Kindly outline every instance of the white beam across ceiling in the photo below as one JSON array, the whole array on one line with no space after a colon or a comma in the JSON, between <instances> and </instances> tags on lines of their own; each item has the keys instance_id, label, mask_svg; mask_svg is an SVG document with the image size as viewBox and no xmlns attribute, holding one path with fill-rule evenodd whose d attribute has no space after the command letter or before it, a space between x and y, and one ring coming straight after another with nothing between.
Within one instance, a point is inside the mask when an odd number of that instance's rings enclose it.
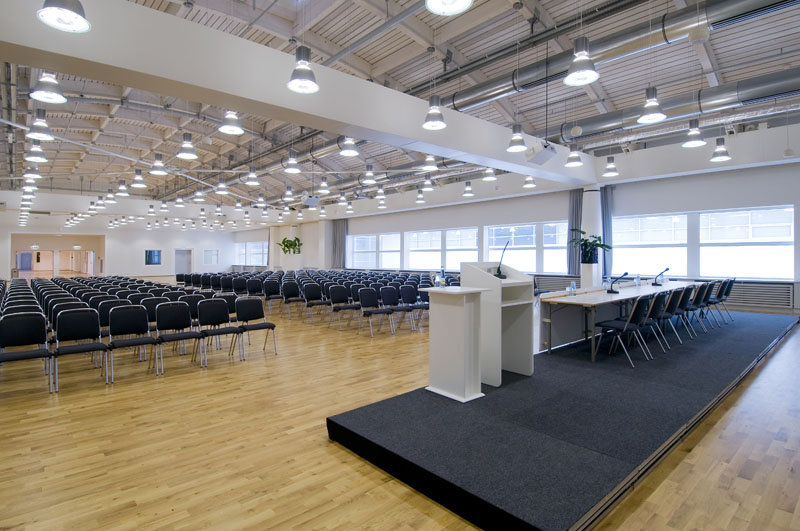
<instances>
[{"instance_id":1,"label":"white beam across ceiling","mask_svg":"<svg viewBox=\"0 0 800 531\"><path fill-rule=\"evenodd\" d=\"M428 131L419 127L428 105L422 100L315 64L314 70L322 91L313 95L300 95L287 90L282 72L290 73L294 65L294 57L249 41L131 3L119 1L84 0L85 10L92 12L93 28L91 32L77 36L46 29L35 17L35 6L26 0L7 0L0 24L0 55L10 61L63 72L167 95L177 95L190 101L200 101L223 108L234 108L253 115L268 116L291 123L434 155L571 184L595 181L594 170L587 168L564 170L565 148L558 147L561 155L540 166L528 162L524 153L507 153L508 129L446 108L444 112L449 127L442 131ZM158 34L160 39L141 39L142 34ZM527 136L528 145L538 145L540 140ZM260 68L241 68L256 63Z\"/></svg>"},{"instance_id":2,"label":"white beam across ceiling","mask_svg":"<svg viewBox=\"0 0 800 531\"><path fill-rule=\"evenodd\" d=\"M699 38L692 38L692 45L703 72L707 79L709 86L714 87L719 86L723 81L715 54L711 44L708 39L709 35L707 33ZM682 9L687 7L687 0L672 0L676 9Z\"/></svg>"}]
</instances>

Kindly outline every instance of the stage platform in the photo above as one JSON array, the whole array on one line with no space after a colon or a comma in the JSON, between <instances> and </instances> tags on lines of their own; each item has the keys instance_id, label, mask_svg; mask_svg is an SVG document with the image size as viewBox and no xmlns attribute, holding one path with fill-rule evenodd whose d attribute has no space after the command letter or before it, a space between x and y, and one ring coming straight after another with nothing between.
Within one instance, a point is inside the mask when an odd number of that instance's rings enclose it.
<instances>
[{"instance_id":1,"label":"stage platform","mask_svg":"<svg viewBox=\"0 0 800 531\"><path fill-rule=\"evenodd\" d=\"M582 529L590 526L740 381L798 320L795 316L734 313L735 322L688 341L681 345L669 334L672 350L663 354L653 339L650 345L656 360L645 361L638 347L630 351L637 368L631 368L621 351L610 357L604 345L596 363L590 363L587 345L579 344L536 356L534 376L526 377L504 372L502 388L482 386L486 397L463 404L421 389L328 418L329 437L482 528L526 528L547 530Z\"/></svg>"}]
</instances>

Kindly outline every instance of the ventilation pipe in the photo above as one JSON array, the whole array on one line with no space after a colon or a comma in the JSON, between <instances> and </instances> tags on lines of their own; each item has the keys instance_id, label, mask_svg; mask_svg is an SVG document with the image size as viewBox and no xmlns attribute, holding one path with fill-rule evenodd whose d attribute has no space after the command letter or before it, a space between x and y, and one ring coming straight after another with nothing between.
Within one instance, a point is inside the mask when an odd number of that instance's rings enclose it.
<instances>
[{"instance_id":1,"label":"ventilation pipe","mask_svg":"<svg viewBox=\"0 0 800 531\"><path fill-rule=\"evenodd\" d=\"M739 107L800 95L800 67L786 70L688 93L661 100L661 108L667 115L666 120L660 123L678 120L685 120L691 117L728 110ZM568 143L579 143L586 139L600 135L639 128L647 126L636 121L641 114L643 106L637 105L597 116L575 121L565 122L549 129L535 132L535 136L546 137L549 141Z\"/></svg>"},{"instance_id":2,"label":"ventilation pipe","mask_svg":"<svg viewBox=\"0 0 800 531\"><path fill-rule=\"evenodd\" d=\"M614 60L685 39L697 34L703 35L711 30L727 26L800 3L800 0L771 1L767 0L707 0L696 6L690 6L592 41L592 58L597 66ZM512 73L484 82L442 98L443 104L462 112L564 77L573 59L573 50L567 50L547 59L516 69Z\"/></svg>"}]
</instances>

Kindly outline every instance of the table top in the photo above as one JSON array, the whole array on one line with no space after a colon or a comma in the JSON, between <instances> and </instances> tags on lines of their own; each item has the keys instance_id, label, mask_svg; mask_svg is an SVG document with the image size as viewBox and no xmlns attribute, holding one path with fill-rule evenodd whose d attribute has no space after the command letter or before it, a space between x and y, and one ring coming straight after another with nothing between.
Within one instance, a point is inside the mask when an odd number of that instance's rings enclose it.
<instances>
[{"instance_id":1,"label":"table top","mask_svg":"<svg viewBox=\"0 0 800 531\"><path fill-rule=\"evenodd\" d=\"M632 299L644 295L650 295L665 291L696 285L696 282L680 281L665 281L662 286L653 286L650 284L643 284L638 287L631 285L619 287L615 286L620 293L610 294L604 289L582 293L572 296L560 293L552 294L543 294L540 301L552 304L564 304L584 306L594 306Z\"/></svg>"},{"instance_id":2,"label":"table top","mask_svg":"<svg viewBox=\"0 0 800 531\"><path fill-rule=\"evenodd\" d=\"M478 293L486 291L491 291L487 288L464 287L460 286L451 286L449 287L440 287L422 288L418 291L424 291L433 294L462 295Z\"/></svg>"}]
</instances>

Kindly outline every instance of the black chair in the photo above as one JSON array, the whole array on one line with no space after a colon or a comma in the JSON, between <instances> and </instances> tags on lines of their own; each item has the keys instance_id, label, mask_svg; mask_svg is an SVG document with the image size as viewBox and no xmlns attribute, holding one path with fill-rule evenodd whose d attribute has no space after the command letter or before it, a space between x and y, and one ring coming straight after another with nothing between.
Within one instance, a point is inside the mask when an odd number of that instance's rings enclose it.
<instances>
[{"instance_id":1,"label":"black chair","mask_svg":"<svg viewBox=\"0 0 800 531\"><path fill-rule=\"evenodd\" d=\"M298 283L293 281L286 281L281 285L283 296L283 300L287 310L287 317L291 320L291 304L304 302L304 299L300 296L300 292Z\"/></svg>"},{"instance_id":2,"label":"black chair","mask_svg":"<svg viewBox=\"0 0 800 531\"><path fill-rule=\"evenodd\" d=\"M305 301L306 301L306 308L311 318L312 324L314 323L314 308L319 307L327 307L329 306L328 302L323 300L322 293L322 289L320 285L315 283L306 283L303 288Z\"/></svg>"},{"instance_id":3,"label":"black chair","mask_svg":"<svg viewBox=\"0 0 800 531\"><path fill-rule=\"evenodd\" d=\"M127 300L131 302L131 304L136 305L140 305L143 300L147 298L153 297L148 293L135 293L127 297Z\"/></svg>"},{"instance_id":4,"label":"black chair","mask_svg":"<svg viewBox=\"0 0 800 531\"><path fill-rule=\"evenodd\" d=\"M130 300L116 299L102 301L97 307L101 329L101 336L107 335L107 328L109 325L109 313L112 308L123 306L130 306L131 304Z\"/></svg>"},{"instance_id":5,"label":"black chair","mask_svg":"<svg viewBox=\"0 0 800 531\"><path fill-rule=\"evenodd\" d=\"M2 315L8 315L18 313L43 313L41 307L37 304L28 304L26 305L21 305L9 306L5 307L2 311Z\"/></svg>"},{"instance_id":6,"label":"black chair","mask_svg":"<svg viewBox=\"0 0 800 531\"><path fill-rule=\"evenodd\" d=\"M150 344L155 352L158 341L150 335L147 311L142 305L128 305L115 306L109 309L109 341L108 348L112 351L111 362L113 366L113 350L135 347L140 361L146 359L146 347ZM140 347L145 346L143 357ZM113 381L113 369L112 371L112 383Z\"/></svg>"},{"instance_id":7,"label":"black chair","mask_svg":"<svg viewBox=\"0 0 800 531\"><path fill-rule=\"evenodd\" d=\"M176 279L176 283L177 285L181 285L185 284L185 278L186 274L183 274L179 273L175 275Z\"/></svg>"},{"instance_id":8,"label":"black chair","mask_svg":"<svg viewBox=\"0 0 800 531\"><path fill-rule=\"evenodd\" d=\"M413 312L414 311L413 306L407 305L401 305L401 302L399 298L397 289L392 286L384 286L380 288L381 294L381 298L384 308L389 308L396 312L401 312L406 314L409 318L412 330L416 329L414 321Z\"/></svg>"},{"instance_id":9,"label":"black chair","mask_svg":"<svg viewBox=\"0 0 800 531\"><path fill-rule=\"evenodd\" d=\"M362 316L368 319L370 327L371 336L374 337L374 333L371 318L374 315L382 315L388 318L392 334L394 334L394 327L392 315L394 310L387 308L381 308L379 304L377 293L374 288L365 288L359 290L358 295L362 312ZM361 324L359 321L359 334L360 332Z\"/></svg>"},{"instance_id":10,"label":"black chair","mask_svg":"<svg viewBox=\"0 0 800 531\"><path fill-rule=\"evenodd\" d=\"M157 306L162 303L171 302L165 297L148 297L142 300L138 303L145 307L148 313L148 319L151 324L150 331L153 332L157 330L155 323L157 319L156 310Z\"/></svg>"},{"instance_id":11,"label":"black chair","mask_svg":"<svg viewBox=\"0 0 800 531\"><path fill-rule=\"evenodd\" d=\"M152 298L153 297L164 297L164 294L171 290L167 289L169 288L151 288L149 292Z\"/></svg>"},{"instance_id":12,"label":"black chair","mask_svg":"<svg viewBox=\"0 0 800 531\"><path fill-rule=\"evenodd\" d=\"M26 313L16 313L3 315L0 319L0 363L41 358L45 360L45 367L48 378L49 391L53 392L53 354L47 349L47 322L42 312L28 312ZM4 352L7 347L26 347L36 345L36 348L11 352Z\"/></svg>"},{"instance_id":13,"label":"black chair","mask_svg":"<svg viewBox=\"0 0 800 531\"><path fill-rule=\"evenodd\" d=\"M109 367L113 373L113 361L109 361L107 345L101 341L99 315L97 310L86 307L58 311L56 315L56 343L54 365L55 391L59 392L58 361L60 357L76 354L101 352L105 358L103 365L105 370L106 383L108 383L110 374ZM67 341L89 341L85 343L77 343L63 346L60 344Z\"/></svg>"},{"instance_id":14,"label":"black chair","mask_svg":"<svg viewBox=\"0 0 800 531\"><path fill-rule=\"evenodd\" d=\"M205 300L210 300L198 294L189 294L181 296L178 301L186 302L189 306L193 326L198 328L199 324L197 321L198 317L198 312L197 308L199 302Z\"/></svg>"},{"instance_id":15,"label":"black chair","mask_svg":"<svg viewBox=\"0 0 800 531\"><path fill-rule=\"evenodd\" d=\"M697 288L690 304L686 309L689 320L693 318L698 322L705 333L709 332L702 320L704 313L703 311L706 306L705 298L707 294L712 287L712 283L704 283ZM713 325L706 315L706 320L713 329Z\"/></svg>"},{"instance_id":16,"label":"black chair","mask_svg":"<svg viewBox=\"0 0 800 531\"><path fill-rule=\"evenodd\" d=\"M181 291L167 291L162 295L171 301L172 302L179 301L180 297L185 295L185 292Z\"/></svg>"},{"instance_id":17,"label":"black chair","mask_svg":"<svg viewBox=\"0 0 800 531\"><path fill-rule=\"evenodd\" d=\"M98 309L101 302L109 300L118 300L117 297L109 295L96 295L98 296L91 297L88 301L90 308Z\"/></svg>"},{"instance_id":18,"label":"black chair","mask_svg":"<svg viewBox=\"0 0 800 531\"><path fill-rule=\"evenodd\" d=\"M71 302L64 302L53 305L51 309L50 321L54 332L57 330L57 317L60 312L68 310L77 309L88 308L88 304L75 300Z\"/></svg>"},{"instance_id":19,"label":"black chair","mask_svg":"<svg viewBox=\"0 0 800 531\"><path fill-rule=\"evenodd\" d=\"M221 348L219 337L223 335L234 335L231 339L228 353L229 357L233 357L233 349L238 343L240 361L244 360L244 351L243 346L239 342L239 335L242 333L238 326L233 326L230 321L230 314L227 302L222 298L216 298L212 299L200 301L197 306L198 316L198 321L203 338L216 338L217 344L217 348ZM207 345L203 345L201 352L201 366L207 366L207 355L206 351Z\"/></svg>"},{"instance_id":20,"label":"black chair","mask_svg":"<svg viewBox=\"0 0 800 531\"><path fill-rule=\"evenodd\" d=\"M720 284L716 294L710 294L707 298L707 303L709 310L715 309L726 325L728 322L725 316L721 311L719 307L722 304L724 308L724 302L727 298L727 294L730 290L734 281L733 279L725 279ZM729 317L731 313L728 311ZM730 320L733 320L732 315Z\"/></svg>"},{"instance_id":21,"label":"black chair","mask_svg":"<svg viewBox=\"0 0 800 531\"><path fill-rule=\"evenodd\" d=\"M263 306L259 297L241 297L236 300L236 316L240 332L248 334L248 344L249 342L249 332L257 330L266 330L265 341L262 350L266 350L266 345L269 335L269 331L272 331L275 355L277 355L277 345L275 332L276 324L266 321Z\"/></svg>"},{"instance_id":22,"label":"black chair","mask_svg":"<svg viewBox=\"0 0 800 531\"><path fill-rule=\"evenodd\" d=\"M232 281L232 290L235 294L240 295L244 295L248 294L247 279L244 277L235 277Z\"/></svg>"},{"instance_id":23,"label":"black chair","mask_svg":"<svg viewBox=\"0 0 800 531\"><path fill-rule=\"evenodd\" d=\"M263 281L262 287L264 298L268 306L268 310L271 314L271 308L272 300L282 300L282 296L280 290L280 283L276 280L268 280Z\"/></svg>"},{"instance_id":24,"label":"black chair","mask_svg":"<svg viewBox=\"0 0 800 531\"><path fill-rule=\"evenodd\" d=\"M220 277L220 288L216 291L222 291L223 293L232 292L234 291L233 286L233 277L226 275ZM214 283L212 276L212 288Z\"/></svg>"},{"instance_id":25,"label":"black chair","mask_svg":"<svg viewBox=\"0 0 800 531\"><path fill-rule=\"evenodd\" d=\"M683 344L682 340L672 320L678 307L683 291L682 289L676 289L669 292L669 297L665 308L661 315L661 321L669 324L673 331L677 339L681 345Z\"/></svg>"},{"instance_id":26,"label":"black chair","mask_svg":"<svg viewBox=\"0 0 800 531\"><path fill-rule=\"evenodd\" d=\"M692 295L694 288L690 286L688 286L682 289L678 304L673 312L673 315L678 317L679 323L683 325L690 339L694 339L698 336L696 331L689 321L688 310L691 303Z\"/></svg>"},{"instance_id":27,"label":"black chair","mask_svg":"<svg viewBox=\"0 0 800 531\"><path fill-rule=\"evenodd\" d=\"M257 296L259 297L264 295L262 280L255 278L251 278L246 280L246 290L248 296Z\"/></svg>"},{"instance_id":28,"label":"black chair","mask_svg":"<svg viewBox=\"0 0 800 531\"><path fill-rule=\"evenodd\" d=\"M227 305L229 314L234 314L236 310L235 309L235 302L238 297L235 293L222 293L220 294L215 294L213 299L220 299L225 301Z\"/></svg>"},{"instance_id":29,"label":"black chair","mask_svg":"<svg viewBox=\"0 0 800 531\"><path fill-rule=\"evenodd\" d=\"M653 298L649 310L648 315L643 325L649 328L654 334L662 352L666 352L664 345L671 350L671 347L661 329L659 324L662 318L666 308L669 295L668 291L658 292ZM661 342L662 338L665 344Z\"/></svg>"},{"instance_id":30,"label":"black chair","mask_svg":"<svg viewBox=\"0 0 800 531\"><path fill-rule=\"evenodd\" d=\"M615 344L621 345L631 366L634 367L624 341L629 334L633 336L639 345L643 352L646 360L651 359L650 351L647 347L641 334L641 330L647 318L650 306L651 298L647 296L642 296L635 300L633 307L627 317L604 321L597 323L596 326L601 329L601 337L597 347L598 351L606 332L614 335L609 350L615 350Z\"/></svg>"},{"instance_id":31,"label":"black chair","mask_svg":"<svg viewBox=\"0 0 800 531\"><path fill-rule=\"evenodd\" d=\"M330 304L331 313L330 315L329 326L333 319L333 315L336 314L339 325L339 329L341 330L341 312L346 311L359 311L361 308L360 304L356 303L350 303L350 300L347 288L342 285L334 285L329 288L329 296L328 301ZM352 320L352 312L348 323Z\"/></svg>"},{"instance_id":32,"label":"black chair","mask_svg":"<svg viewBox=\"0 0 800 531\"><path fill-rule=\"evenodd\" d=\"M164 375L163 347L164 343L181 343L191 339L195 340L192 359L196 358L198 348L202 348L202 334L192 329L192 323L190 311L187 303L179 301L174 303L167 300L158 304L155 309L156 313L156 329L158 344L156 350L156 354L153 358L156 375L159 375L159 358L160 360L160 373ZM145 299L146 302L153 299Z\"/></svg>"}]
</instances>

